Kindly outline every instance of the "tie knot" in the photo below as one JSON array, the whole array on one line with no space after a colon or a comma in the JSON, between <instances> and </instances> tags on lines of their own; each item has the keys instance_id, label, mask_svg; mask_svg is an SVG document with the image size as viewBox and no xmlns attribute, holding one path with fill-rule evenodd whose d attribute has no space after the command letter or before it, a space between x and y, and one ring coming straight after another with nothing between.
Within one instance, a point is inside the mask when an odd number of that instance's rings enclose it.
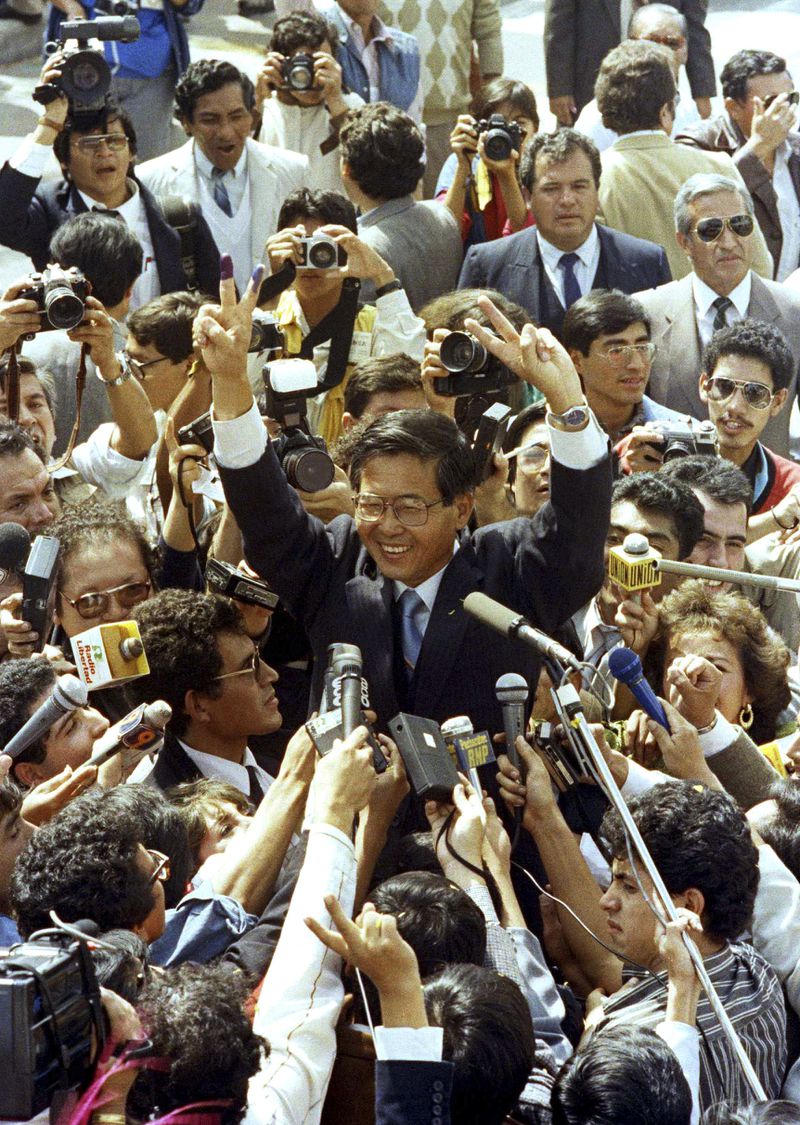
<instances>
[{"instance_id":1,"label":"tie knot","mask_svg":"<svg viewBox=\"0 0 800 1125\"><path fill-rule=\"evenodd\" d=\"M715 299L712 304L712 307L721 313L723 313L733 306L733 302L727 297L722 296Z\"/></svg>"},{"instance_id":2,"label":"tie knot","mask_svg":"<svg viewBox=\"0 0 800 1125\"><path fill-rule=\"evenodd\" d=\"M574 252L569 252L561 255L558 265L564 269L573 269L580 259L578 255Z\"/></svg>"},{"instance_id":3,"label":"tie knot","mask_svg":"<svg viewBox=\"0 0 800 1125\"><path fill-rule=\"evenodd\" d=\"M212 169L212 178L217 179L221 179L227 174L227 170L214 166Z\"/></svg>"},{"instance_id":4,"label":"tie knot","mask_svg":"<svg viewBox=\"0 0 800 1125\"><path fill-rule=\"evenodd\" d=\"M408 588L400 595L399 602L403 617L412 617L424 604L422 599L415 589Z\"/></svg>"}]
</instances>

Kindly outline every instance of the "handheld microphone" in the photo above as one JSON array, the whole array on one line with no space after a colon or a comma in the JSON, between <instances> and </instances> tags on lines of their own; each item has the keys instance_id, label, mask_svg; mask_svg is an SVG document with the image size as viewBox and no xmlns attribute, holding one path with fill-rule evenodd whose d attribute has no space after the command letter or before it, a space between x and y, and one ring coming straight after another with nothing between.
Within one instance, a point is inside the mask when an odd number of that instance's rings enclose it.
<instances>
[{"instance_id":1,"label":"handheld microphone","mask_svg":"<svg viewBox=\"0 0 800 1125\"><path fill-rule=\"evenodd\" d=\"M86 705L88 697L87 687L74 675L65 675L58 678L51 694L7 744L3 752L13 758L17 757L51 728L64 715Z\"/></svg>"},{"instance_id":2,"label":"handheld microphone","mask_svg":"<svg viewBox=\"0 0 800 1125\"><path fill-rule=\"evenodd\" d=\"M641 661L638 655L626 647L621 647L610 651L608 665L612 675L629 689L645 712L653 719L669 731L669 725L662 706L649 684L644 677Z\"/></svg>"},{"instance_id":3,"label":"handheld microphone","mask_svg":"<svg viewBox=\"0 0 800 1125\"><path fill-rule=\"evenodd\" d=\"M23 573L22 588L23 598L21 616L39 635L34 650L41 653L51 628L56 592L56 575L60 545L58 538L41 535L37 535L30 550Z\"/></svg>"},{"instance_id":4,"label":"handheld microphone","mask_svg":"<svg viewBox=\"0 0 800 1125\"><path fill-rule=\"evenodd\" d=\"M23 568L29 553L31 541L28 531L20 525L15 523L1 523L0 528L0 584L7 582L12 573Z\"/></svg>"},{"instance_id":5,"label":"handheld microphone","mask_svg":"<svg viewBox=\"0 0 800 1125\"><path fill-rule=\"evenodd\" d=\"M535 627L520 614L480 592L473 592L466 597L463 604L465 611L485 625L512 639L520 640L536 650L540 655L550 660L561 664L575 671L582 671L580 663L572 653L558 642Z\"/></svg>"},{"instance_id":6,"label":"handheld microphone","mask_svg":"<svg viewBox=\"0 0 800 1125\"><path fill-rule=\"evenodd\" d=\"M339 651L332 655L332 668L334 677L339 679L341 695L342 725L345 738L349 736L362 722L361 697L361 683L362 657L360 649L354 645L342 645Z\"/></svg>"},{"instance_id":7,"label":"handheld microphone","mask_svg":"<svg viewBox=\"0 0 800 1125\"><path fill-rule=\"evenodd\" d=\"M70 638L77 672L90 691L113 684L124 683L149 673L149 667L137 622L130 620L101 625L85 631Z\"/></svg>"},{"instance_id":8,"label":"handheld microphone","mask_svg":"<svg viewBox=\"0 0 800 1125\"><path fill-rule=\"evenodd\" d=\"M458 716L441 723L441 731L448 749L454 756L460 770L469 774L470 781L478 796L482 796L482 789L477 771L478 767L496 760L487 731L475 732L472 722L467 716Z\"/></svg>"},{"instance_id":9,"label":"handheld microphone","mask_svg":"<svg viewBox=\"0 0 800 1125\"><path fill-rule=\"evenodd\" d=\"M524 776L516 747L516 738L525 734L525 706L529 693L527 682L522 676L516 673L506 673L498 679L495 686L496 697L501 706L506 743L506 752L512 765Z\"/></svg>"},{"instance_id":10,"label":"handheld microphone","mask_svg":"<svg viewBox=\"0 0 800 1125\"><path fill-rule=\"evenodd\" d=\"M152 703L140 705L106 731L104 735L96 742L89 760L91 764L99 766L120 751L133 750L138 754L153 753L163 741L164 730L172 714L172 709L165 701L157 700Z\"/></svg>"}]
</instances>

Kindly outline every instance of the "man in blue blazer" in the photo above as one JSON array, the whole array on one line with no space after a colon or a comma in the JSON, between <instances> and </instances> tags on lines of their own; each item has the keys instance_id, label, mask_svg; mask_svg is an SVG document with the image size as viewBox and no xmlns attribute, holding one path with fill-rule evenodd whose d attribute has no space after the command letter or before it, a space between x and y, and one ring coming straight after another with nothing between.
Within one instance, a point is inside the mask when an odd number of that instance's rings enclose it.
<instances>
[{"instance_id":1,"label":"man in blue blazer","mask_svg":"<svg viewBox=\"0 0 800 1125\"><path fill-rule=\"evenodd\" d=\"M535 323L548 328L559 338L566 309L591 289L616 289L628 294L663 285L672 278L663 247L595 223L601 169L599 152L588 138L572 129L562 129L554 134L537 134L528 145L522 160L521 179L530 196L530 207L536 226L507 237L474 246L468 251L459 278L459 288L493 288L528 311Z\"/></svg>"}]
</instances>

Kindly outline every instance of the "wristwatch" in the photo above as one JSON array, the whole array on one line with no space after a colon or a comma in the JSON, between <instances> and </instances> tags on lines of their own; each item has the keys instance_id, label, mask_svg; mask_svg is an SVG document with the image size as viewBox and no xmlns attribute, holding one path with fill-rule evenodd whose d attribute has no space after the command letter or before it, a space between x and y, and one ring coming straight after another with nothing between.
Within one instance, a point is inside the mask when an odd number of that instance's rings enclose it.
<instances>
[{"instance_id":1,"label":"wristwatch","mask_svg":"<svg viewBox=\"0 0 800 1125\"><path fill-rule=\"evenodd\" d=\"M395 291L399 290L403 288L402 283L398 278L394 278L382 286L376 288L375 293L376 299Z\"/></svg>"},{"instance_id":2,"label":"wristwatch","mask_svg":"<svg viewBox=\"0 0 800 1125\"><path fill-rule=\"evenodd\" d=\"M547 423L559 431L570 432L583 430L588 424L590 416L590 412L587 402L572 405L567 411L559 415L548 412L546 419Z\"/></svg>"},{"instance_id":3,"label":"wristwatch","mask_svg":"<svg viewBox=\"0 0 800 1125\"><path fill-rule=\"evenodd\" d=\"M104 379L98 368L96 371L97 378L106 386L113 387L122 385L134 377L134 373L132 369L125 353L121 351L116 353L115 357L121 368L121 372L119 376L112 380Z\"/></svg>"}]
</instances>

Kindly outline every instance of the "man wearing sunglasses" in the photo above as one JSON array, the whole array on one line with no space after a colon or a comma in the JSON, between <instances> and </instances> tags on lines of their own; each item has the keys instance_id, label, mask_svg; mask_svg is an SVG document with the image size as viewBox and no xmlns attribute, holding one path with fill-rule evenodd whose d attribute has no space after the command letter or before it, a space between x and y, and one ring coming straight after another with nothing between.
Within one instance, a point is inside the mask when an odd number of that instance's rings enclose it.
<instances>
[{"instance_id":1,"label":"man wearing sunglasses","mask_svg":"<svg viewBox=\"0 0 800 1125\"><path fill-rule=\"evenodd\" d=\"M725 110L723 114L682 130L676 136L675 141L710 151L724 152L731 156L754 199L755 217L763 232L775 266L774 278L781 282L800 265L800 137L796 132L798 95L783 58L764 50L744 49L731 56L720 74Z\"/></svg>"},{"instance_id":2,"label":"man wearing sunglasses","mask_svg":"<svg viewBox=\"0 0 800 1125\"><path fill-rule=\"evenodd\" d=\"M677 243L691 262L692 272L681 280L635 294L651 318L657 351L652 365L649 394L658 403L702 419L708 417L708 409L699 392L699 377L702 370L702 352L714 333L747 317L771 324L784 335L794 358L795 372L800 361L800 296L785 286L758 276L752 269L755 237L753 202L748 191L728 176L696 175L685 181L675 199L674 213ZM764 444L781 457L789 456L789 414L796 395L797 382L795 373L787 387L787 407L769 418L762 435Z\"/></svg>"}]
</instances>

